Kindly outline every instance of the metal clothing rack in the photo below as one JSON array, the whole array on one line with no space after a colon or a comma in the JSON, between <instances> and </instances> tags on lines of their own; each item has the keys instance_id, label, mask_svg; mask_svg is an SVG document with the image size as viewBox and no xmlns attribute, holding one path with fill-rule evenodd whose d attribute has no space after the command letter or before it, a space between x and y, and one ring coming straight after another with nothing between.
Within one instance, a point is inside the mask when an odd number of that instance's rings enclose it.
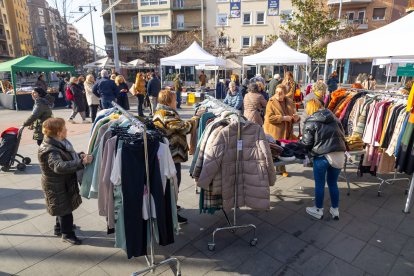
<instances>
[{"instance_id":1,"label":"metal clothing rack","mask_svg":"<svg viewBox=\"0 0 414 276\"><path fill-rule=\"evenodd\" d=\"M238 189L237 189L239 173L239 169L240 151L242 150L242 146L240 123L241 116L240 111L227 105L216 99L210 96L206 95L206 98L218 106L226 110L233 112L237 114L238 122L237 138L236 157L236 172L234 188L234 204L233 219L233 223L230 222L226 213L223 208L222 210L225 216L229 226L221 227L215 229L212 234L212 241L208 243L208 248L211 252L215 250L215 234L220 231L229 230L233 233L238 229L242 229L251 228L253 229L253 237L250 241L250 246L255 246L257 243L256 231L257 227L253 224L237 225L237 219L238 197Z\"/></svg>"},{"instance_id":2,"label":"metal clothing rack","mask_svg":"<svg viewBox=\"0 0 414 276\"><path fill-rule=\"evenodd\" d=\"M150 257L145 256L148 267L142 270L132 273L132 275L139 275L149 271L153 272L156 268L165 264L174 263L176 264L176 276L181 276L181 267L180 262L176 257L171 257L162 261L158 263L155 263L154 250L154 225L152 215L149 216L150 232L149 231L150 247ZM146 180L148 193L150 196L150 186L148 156L148 151L147 128L145 124L144 124L123 108L115 102L113 100L112 105L122 113L133 125L138 127L143 130L144 149L145 160ZM152 206L148 201L147 206L150 214L152 214Z\"/></svg>"}]
</instances>

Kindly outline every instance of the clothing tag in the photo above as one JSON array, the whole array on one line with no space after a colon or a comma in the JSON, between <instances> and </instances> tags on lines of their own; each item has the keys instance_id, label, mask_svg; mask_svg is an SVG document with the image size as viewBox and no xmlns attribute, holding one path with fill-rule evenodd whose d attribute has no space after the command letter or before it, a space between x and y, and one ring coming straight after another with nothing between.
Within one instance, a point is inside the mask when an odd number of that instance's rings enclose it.
<instances>
[{"instance_id":1,"label":"clothing tag","mask_svg":"<svg viewBox=\"0 0 414 276\"><path fill-rule=\"evenodd\" d=\"M237 150L240 151L242 150L243 146L243 140L238 140L237 143Z\"/></svg>"}]
</instances>

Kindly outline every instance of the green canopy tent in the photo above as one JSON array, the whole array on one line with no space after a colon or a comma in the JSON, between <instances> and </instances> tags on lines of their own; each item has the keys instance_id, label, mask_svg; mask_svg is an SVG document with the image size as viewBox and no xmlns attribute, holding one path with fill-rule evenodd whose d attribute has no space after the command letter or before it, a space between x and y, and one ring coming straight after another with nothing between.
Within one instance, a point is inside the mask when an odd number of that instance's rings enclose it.
<instances>
[{"instance_id":1,"label":"green canopy tent","mask_svg":"<svg viewBox=\"0 0 414 276\"><path fill-rule=\"evenodd\" d=\"M74 67L69 65L64 64L47 60L39 57L29 55L12 60L6 62L0 63L0 72L11 72L11 79L14 91L13 98L13 102L16 109L18 111L18 106L16 94L16 82L17 72L34 72L34 71L47 73L51 72L58 71L74 72Z\"/></svg>"}]
</instances>

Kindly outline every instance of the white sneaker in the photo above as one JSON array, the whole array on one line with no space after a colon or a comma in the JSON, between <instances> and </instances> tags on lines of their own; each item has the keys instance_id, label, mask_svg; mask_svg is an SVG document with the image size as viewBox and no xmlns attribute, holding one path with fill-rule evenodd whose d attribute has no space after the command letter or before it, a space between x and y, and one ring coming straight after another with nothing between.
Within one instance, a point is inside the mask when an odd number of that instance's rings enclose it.
<instances>
[{"instance_id":1,"label":"white sneaker","mask_svg":"<svg viewBox=\"0 0 414 276\"><path fill-rule=\"evenodd\" d=\"M311 207L306 207L306 212L310 215L317 219L322 219L323 217L323 208L318 208L315 206Z\"/></svg>"},{"instance_id":2,"label":"white sneaker","mask_svg":"<svg viewBox=\"0 0 414 276\"><path fill-rule=\"evenodd\" d=\"M339 220L339 208L332 208L331 206L330 210L330 214L331 214L333 219L335 220Z\"/></svg>"},{"instance_id":3,"label":"white sneaker","mask_svg":"<svg viewBox=\"0 0 414 276\"><path fill-rule=\"evenodd\" d=\"M69 122L73 124L77 123L71 118L67 120L69 121L67 122Z\"/></svg>"}]
</instances>

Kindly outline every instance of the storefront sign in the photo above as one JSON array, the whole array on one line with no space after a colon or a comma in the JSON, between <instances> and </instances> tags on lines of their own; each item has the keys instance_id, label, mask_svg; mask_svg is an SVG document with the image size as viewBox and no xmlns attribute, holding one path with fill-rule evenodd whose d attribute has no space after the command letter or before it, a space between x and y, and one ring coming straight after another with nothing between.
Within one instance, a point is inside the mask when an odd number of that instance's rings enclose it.
<instances>
[{"instance_id":1,"label":"storefront sign","mask_svg":"<svg viewBox=\"0 0 414 276\"><path fill-rule=\"evenodd\" d=\"M398 67L397 72L397 76L414 76L414 64L406 64L406 66L404 67Z\"/></svg>"},{"instance_id":2,"label":"storefront sign","mask_svg":"<svg viewBox=\"0 0 414 276\"><path fill-rule=\"evenodd\" d=\"M230 17L233 18L240 18L241 10L241 1L239 0L230 0Z\"/></svg>"},{"instance_id":3,"label":"storefront sign","mask_svg":"<svg viewBox=\"0 0 414 276\"><path fill-rule=\"evenodd\" d=\"M279 0L268 0L268 16L278 16L279 14Z\"/></svg>"}]
</instances>

